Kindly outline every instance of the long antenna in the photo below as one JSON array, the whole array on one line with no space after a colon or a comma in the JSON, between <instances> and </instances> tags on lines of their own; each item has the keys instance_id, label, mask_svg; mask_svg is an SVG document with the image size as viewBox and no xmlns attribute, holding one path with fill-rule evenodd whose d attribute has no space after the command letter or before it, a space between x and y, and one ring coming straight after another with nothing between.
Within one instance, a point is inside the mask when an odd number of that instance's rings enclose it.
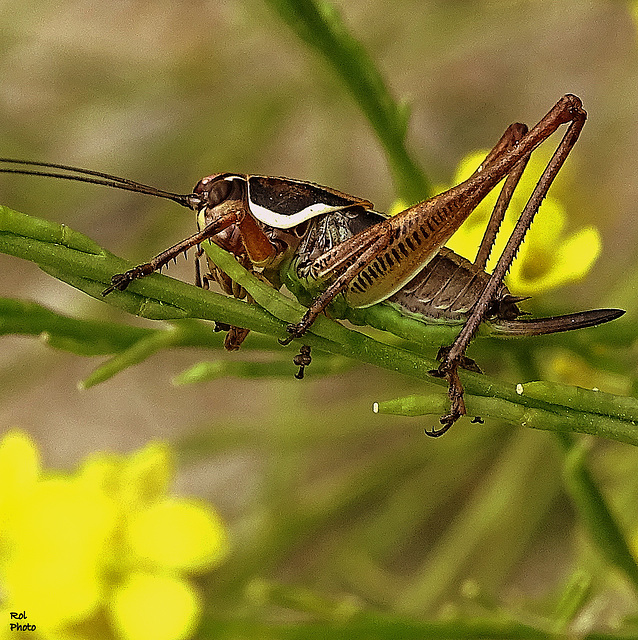
<instances>
[{"instance_id":1,"label":"long antenna","mask_svg":"<svg viewBox=\"0 0 638 640\"><path fill-rule=\"evenodd\" d=\"M9 173L57 178L107 186L146 194L174 201L187 208L193 208L193 204L200 201L199 197L194 194L178 194L166 191L128 179L106 173L84 169L62 164L28 161L9 158L0 158L0 165L7 163L28 166L62 170L69 173L61 173L20 168L0 167L0 173Z\"/></svg>"}]
</instances>

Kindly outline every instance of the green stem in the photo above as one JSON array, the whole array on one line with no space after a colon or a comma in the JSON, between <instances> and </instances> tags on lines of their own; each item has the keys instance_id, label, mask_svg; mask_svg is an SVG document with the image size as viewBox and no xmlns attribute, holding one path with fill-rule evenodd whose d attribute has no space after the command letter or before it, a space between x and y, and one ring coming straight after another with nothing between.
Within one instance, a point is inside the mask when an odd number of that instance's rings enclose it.
<instances>
[{"instance_id":1,"label":"green stem","mask_svg":"<svg viewBox=\"0 0 638 640\"><path fill-rule=\"evenodd\" d=\"M274 623L254 621L221 619L213 614L205 615L201 628L202 637L219 638L257 637L266 640L397 640L524 640L567 640L568 636L538 627L501 617L447 620L443 621L421 621L390 614L356 610L356 605L345 602L332 605L335 610L332 619L313 622ZM305 594L301 597L305 601L300 603L300 597L289 594L286 589L266 586L261 586L262 598L269 597L281 605L289 606L305 604L308 599L314 609L332 604ZM592 633L579 636L579 640L633 640L636 635L621 633Z\"/></svg>"},{"instance_id":2,"label":"green stem","mask_svg":"<svg viewBox=\"0 0 638 640\"><path fill-rule=\"evenodd\" d=\"M0 251L36 262L46 271L99 299L139 316L161 320L193 318L218 321L242 327L278 338L286 336L285 326L289 321L301 318L304 308L251 275L230 257L225 266L234 281L240 281L246 289L264 308L195 287L156 273L134 282L123 292L116 291L104 298L101 294L113 274L127 270L131 265L101 249L87 238L62 226L29 217L0 207ZM636 401L607 394L581 391L572 393L579 403L571 403L569 396L553 385L548 385L532 393L525 393L525 386L506 384L482 375L464 371L463 378L470 413L487 417L502 417L511 423L555 430L594 434L638 445L638 430L634 421ZM321 351L345 356L401 373L441 386L446 383L427 374L438 363L417 353L384 343L325 318L321 318L300 341ZM426 401L425 411L440 413L446 412L442 398ZM587 393L596 395L595 403L581 404ZM389 404L379 404L381 411L389 410Z\"/></svg>"},{"instance_id":3,"label":"green stem","mask_svg":"<svg viewBox=\"0 0 638 640\"><path fill-rule=\"evenodd\" d=\"M413 204L432 195L431 185L405 146L408 113L406 108L394 101L380 73L362 45L349 32L337 10L327 2L317 2L313 0L269 0L269 4L289 25L297 36L313 47L332 67L346 86L369 121L385 150L395 182L398 195L409 204Z\"/></svg>"}]
</instances>

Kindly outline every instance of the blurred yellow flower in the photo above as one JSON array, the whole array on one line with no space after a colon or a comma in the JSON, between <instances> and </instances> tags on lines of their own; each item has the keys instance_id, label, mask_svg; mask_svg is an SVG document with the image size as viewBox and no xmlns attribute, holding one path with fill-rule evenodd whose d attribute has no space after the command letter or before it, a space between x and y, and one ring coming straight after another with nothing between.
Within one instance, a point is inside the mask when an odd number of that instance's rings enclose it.
<instances>
[{"instance_id":1,"label":"blurred yellow flower","mask_svg":"<svg viewBox=\"0 0 638 640\"><path fill-rule=\"evenodd\" d=\"M567 219L564 209L556 199L549 195L544 200L506 277L506 283L516 295L534 295L583 278L589 272L601 252L601 241L599 231L593 226L585 226L570 235L565 234ZM514 227L518 216L523 209L545 165L542 160L532 157L513 197L492 251L487 267L487 271L492 271ZM473 261L475 257L500 189L498 188L486 197L446 244L452 250ZM482 162L487 152L475 152L461 160L452 184L457 184L468 178ZM404 203L396 202L389 211L393 215L405 208Z\"/></svg>"},{"instance_id":2,"label":"blurred yellow flower","mask_svg":"<svg viewBox=\"0 0 638 640\"><path fill-rule=\"evenodd\" d=\"M3 627L12 622L37 626L28 632L33 638L120 638L124 640L181 640L188 637L196 626L200 609L199 597L184 575L207 570L222 561L228 549L226 531L217 514L207 504L165 495L173 472L170 451L165 444L154 443L128 456L94 454L73 474L41 474L38 450L28 435L14 430L0 439L0 587L3 597ZM10 612L26 612L27 619L10 620Z\"/></svg>"}]
</instances>

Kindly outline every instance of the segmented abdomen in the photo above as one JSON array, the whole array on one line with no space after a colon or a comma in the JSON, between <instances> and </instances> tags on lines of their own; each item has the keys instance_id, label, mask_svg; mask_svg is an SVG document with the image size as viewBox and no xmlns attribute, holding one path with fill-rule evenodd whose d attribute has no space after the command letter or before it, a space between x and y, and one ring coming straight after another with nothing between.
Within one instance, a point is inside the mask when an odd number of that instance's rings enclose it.
<instances>
[{"instance_id":1,"label":"segmented abdomen","mask_svg":"<svg viewBox=\"0 0 638 640\"><path fill-rule=\"evenodd\" d=\"M435 319L463 320L483 291L490 277L488 273L475 267L470 261L460 256L449 249L442 247L439 252L417 275L400 290L391 296L388 301L398 305L408 312ZM495 296L495 312L497 316L507 312L514 318L519 313L512 301L511 309L501 310L502 302L508 307L509 290L502 284Z\"/></svg>"}]
</instances>

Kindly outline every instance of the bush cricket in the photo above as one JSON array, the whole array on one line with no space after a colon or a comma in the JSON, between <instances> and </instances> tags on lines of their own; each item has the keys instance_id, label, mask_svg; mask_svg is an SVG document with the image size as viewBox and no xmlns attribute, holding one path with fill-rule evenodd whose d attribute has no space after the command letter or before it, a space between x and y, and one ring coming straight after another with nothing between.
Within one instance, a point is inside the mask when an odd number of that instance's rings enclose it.
<instances>
[{"instance_id":1,"label":"bush cricket","mask_svg":"<svg viewBox=\"0 0 638 640\"><path fill-rule=\"evenodd\" d=\"M463 324L453 343L438 350L439 367L430 374L447 380L451 411L440 419L441 427L425 433L440 437L466 412L458 368L481 371L464 353L482 322L487 321L500 334L526 336L559 332L593 326L616 319L625 312L618 309L599 309L550 318L525 319L517 304L524 299L511 294L502 282L545 195L577 140L587 117L579 98L568 93L531 129L518 122L510 126L474 173L461 184L390 217L375 211L369 201L311 183L285 178L229 173L214 174L199 180L192 193L180 195L112 175L58 164L1 159L0 163L23 167L0 167L0 172L47 176L94 183L170 199L197 212L198 232L127 272L114 275L102 295L124 290L133 281L161 269L180 254L208 239L232 253L241 264L279 289L284 283L300 300L309 302L305 315L287 328L288 335L279 342L284 345L303 337L316 318L326 310L338 318L347 316L343 309L373 308L377 305L390 305L404 315L422 320ZM532 152L563 125L567 128L524 208L492 274L484 270L506 210ZM473 263L443 246L475 208L502 180L502 188ZM225 292L240 298L246 294L209 260L209 270L202 282L217 281ZM230 350L238 348L248 332L238 327L223 327L229 330L225 344ZM310 348L305 345L295 359L301 377L310 360Z\"/></svg>"}]
</instances>

